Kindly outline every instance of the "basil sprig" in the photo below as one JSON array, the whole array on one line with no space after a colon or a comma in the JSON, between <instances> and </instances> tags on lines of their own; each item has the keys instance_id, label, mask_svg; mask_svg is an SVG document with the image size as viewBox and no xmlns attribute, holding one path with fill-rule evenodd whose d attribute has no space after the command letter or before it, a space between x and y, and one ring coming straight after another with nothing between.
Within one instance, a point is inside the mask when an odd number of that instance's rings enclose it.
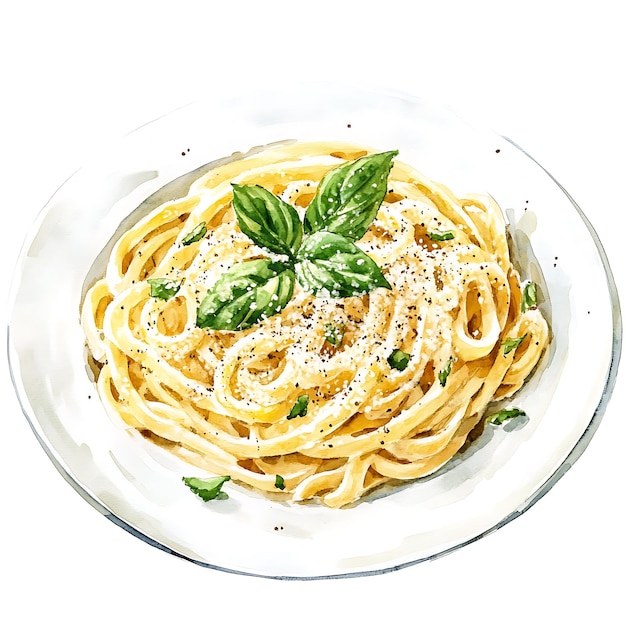
<instances>
[{"instance_id":1,"label":"basil sprig","mask_svg":"<svg viewBox=\"0 0 626 626\"><path fill-rule=\"evenodd\" d=\"M323 177L301 223L295 208L261 186L233 184L233 206L240 230L256 244L269 252L286 257L278 261L266 258L238 263L220 277L207 293L197 310L196 325L217 330L242 330L281 311L291 299L296 279L302 288L319 297L343 298L363 295L378 287L392 289L374 260L357 247L354 242L363 236L374 219L387 191L387 181L397 150L365 156L332 169Z\"/></svg>"}]
</instances>

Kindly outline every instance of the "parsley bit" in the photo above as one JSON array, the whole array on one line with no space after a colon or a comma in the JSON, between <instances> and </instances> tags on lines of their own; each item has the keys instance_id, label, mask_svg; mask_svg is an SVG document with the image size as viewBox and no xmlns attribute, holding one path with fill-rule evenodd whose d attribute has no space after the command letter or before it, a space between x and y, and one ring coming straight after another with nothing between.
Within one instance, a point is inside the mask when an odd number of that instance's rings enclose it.
<instances>
[{"instance_id":1,"label":"parsley bit","mask_svg":"<svg viewBox=\"0 0 626 626\"><path fill-rule=\"evenodd\" d=\"M214 478L204 479L189 477L183 477L182 479L185 484L190 488L192 492L199 496L205 502L215 499L227 499L228 495L221 491L223 484L232 478L229 476L219 476Z\"/></svg>"},{"instance_id":2,"label":"parsley bit","mask_svg":"<svg viewBox=\"0 0 626 626\"><path fill-rule=\"evenodd\" d=\"M411 356L411 355L399 349L394 349L387 359L390 366L394 369L401 371L405 370L408 366Z\"/></svg>"},{"instance_id":3,"label":"parsley bit","mask_svg":"<svg viewBox=\"0 0 626 626\"><path fill-rule=\"evenodd\" d=\"M207 234L206 221L202 221L183 238L181 242L183 246L187 246L198 241Z\"/></svg>"},{"instance_id":4,"label":"parsley bit","mask_svg":"<svg viewBox=\"0 0 626 626\"><path fill-rule=\"evenodd\" d=\"M438 378L440 383L442 387L445 387L447 382L448 377L451 371L452 361L452 357L450 357L445 366L438 374Z\"/></svg>"},{"instance_id":5,"label":"parsley bit","mask_svg":"<svg viewBox=\"0 0 626 626\"><path fill-rule=\"evenodd\" d=\"M524 334L523 336L516 338L509 338L502 341L501 344L504 348L503 354L506 355L518 347L528 335Z\"/></svg>"},{"instance_id":6,"label":"parsley bit","mask_svg":"<svg viewBox=\"0 0 626 626\"><path fill-rule=\"evenodd\" d=\"M342 326L338 327L331 323L327 323L325 326L325 340L331 345L336 347L341 345L346 327Z\"/></svg>"},{"instance_id":7,"label":"parsley bit","mask_svg":"<svg viewBox=\"0 0 626 626\"><path fill-rule=\"evenodd\" d=\"M428 237L433 241L439 242L442 241L446 241L451 240L455 238L455 232L451 230L443 231L436 230L428 233Z\"/></svg>"},{"instance_id":8,"label":"parsley bit","mask_svg":"<svg viewBox=\"0 0 626 626\"><path fill-rule=\"evenodd\" d=\"M287 417L288 420L298 417L305 416L308 410L309 396L305 394L298 397Z\"/></svg>"},{"instance_id":9,"label":"parsley bit","mask_svg":"<svg viewBox=\"0 0 626 626\"><path fill-rule=\"evenodd\" d=\"M150 296L167 301L178 292L182 284L182 280L173 280L169 278L148 278L147 281L150 286Z\"/></svg>"},{"instance_id":10,"label":"parsley bit","mask_svg":"<svg viewBox=\"0 0 626 626\"><path fill-rule=\"evenodd\" d=\"M527 414L522 409L516 408L512 408L510 409L505 409L497 412L489 417L488 420L491 423L495 425L502 425L506 421L513 418L520 416L524 416Z\"/></svg>"},{"instance_id":11,"label":"parsley bit","mask_svg":"<svg viewBox=\"0 0 626 626\"><path fill-rule=\"evenodd\" d=\"M537 288L535 282L528 282L524 288L523 293L521 309L523 313L524 312L538 308L537 307Z\"/></svg>"}]
</instances>

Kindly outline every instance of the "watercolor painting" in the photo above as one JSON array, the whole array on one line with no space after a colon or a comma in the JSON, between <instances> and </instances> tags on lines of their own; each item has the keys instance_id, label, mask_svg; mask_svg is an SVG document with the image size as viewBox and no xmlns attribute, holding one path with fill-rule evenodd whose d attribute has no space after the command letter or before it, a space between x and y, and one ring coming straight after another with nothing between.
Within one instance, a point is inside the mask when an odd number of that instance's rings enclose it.
<instances>
[{"instance_id":1,"label":"watercolor painting","mask_svg":"<svg viewBox=\"0 0 626 626\"><path fill-rule=\"evenodd\" d=\"M55 195L35 226L21 259L9 335L11 368L22 407L50 458L87 501L125 529L157 547L211 568L273 578L332 578L387 572L447 553L493 531L526 510L556 482L586 448L613 389L621 348L621 320L613 278L600 244L581 211L552 177L511 141L464 122L448 110L412 96L321 84L305 98L279 89L260 92L253 102L233 95L221 101L198 102L130 133L117 151L79 170ZM50 327L36 326L36 310L53 300ZM551 234L566 220L573 235L557 241ZM217 545L203 530L208 523L223 538ZM586 398L573 398L569 389L585 383Z\"/></svg>"}]
</instances>

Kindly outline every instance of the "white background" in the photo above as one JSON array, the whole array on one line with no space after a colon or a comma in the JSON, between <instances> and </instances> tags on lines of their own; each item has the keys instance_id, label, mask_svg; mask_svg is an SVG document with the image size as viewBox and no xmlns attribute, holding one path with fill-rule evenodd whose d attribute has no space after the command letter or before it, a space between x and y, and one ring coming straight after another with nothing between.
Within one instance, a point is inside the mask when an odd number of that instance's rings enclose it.
<instances>
[{"instance_id":1,"label":"white background","mask_svg":"<svg viewBox=\"0 0 626 626\"><path fill-rule=\"evenodd\" d=\"M397 89L439 101L513 139L550 171L584 209L604 244L621 294L626 287L622 236L626 141L624 79L626 48L620 3L608 0L557 2L417 1L220 2L180 1L37 2L5 2L0 16L0 200L3 216L1 252L6 289L22 242L35 216L59 185L106 142L189 101L228 89L230 84L277 83L286 79L327 79ZM446 557L382 576L327 581L276 581L221 573L196 566L152 548L112 524L80 498L53 467L33 435L16 402L4 357L1 364L2 418L0 466L0 573L0 622L7 624L176 624L205 623L222 618L233 624L330 623L417 623L546 624L622 624L623 564L626 552L621 502L624 494L625 382L622 374L600 428L580 460L551 491L524 515L491 535ZM568 237L566 224L554 237Z\"/></svg>"}]
</instances>

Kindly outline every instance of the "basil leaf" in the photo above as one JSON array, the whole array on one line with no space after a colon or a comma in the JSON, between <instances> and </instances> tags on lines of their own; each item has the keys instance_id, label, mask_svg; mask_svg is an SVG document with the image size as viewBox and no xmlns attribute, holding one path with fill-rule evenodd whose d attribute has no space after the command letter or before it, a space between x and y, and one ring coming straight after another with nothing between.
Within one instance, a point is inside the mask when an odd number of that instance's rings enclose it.
<instances>
[{"instance_id":1,"label":"basil leaf","mask_svg":"<svg viewBox=\"0 0 626 626\"><path fill-rule=\"evenodd\" d=\"M502 425L505 421L515 417L522 416L526 415L525 411L518 408L512 408L499 411L489 417L488 420L495 425Z\"/></svg>"},{"instance_id":2,"label":"basil leaf","mask_svg":"<svg viewBox=\"0 0 626 626\"><path fill-rule=\"evenodd\" d=\"M395 349L389 356L387 360L390 366L395 369L402 371L406 369L409 363L411 356L410 354L406 353L399 349Z\"/></svg>"},{"instance_id":3,"label":"basil leaf","mask_svg":"<svg viewBox=\"0 0 626 626\"><path fill-rule=\"evenodd\" d=\"M245 261L234 266L226 273L222 275L211 289L210 288L197 310L196 325L201 328L209 328L217 330L243 330L253 325L262 318L269 317L282 310L292 297L294 286L294 271L284 264L265 258L256 260Z\"/></svg>"},{"instance_id":4,"label":"basil leaf","mask_svg":"<svg viewBox=\"0 0 626 626\"><path fill-rule=\"evenodd\" d=\"M272 252L287 255L291 257L298 251L302 238L302 226L296 209L269 191L258 185L239 185L233 184L233 204L239 227L243 233L258 245Z\"/></svg>"},{"instance_id":5,"label":"basil leaf","mask_svg":"<svg viewBox=\"0 0 626 626\"><path fill-rule=\"evenodd\" d=\"M353 243L341 235L325 231L317 232L306 238L296 257L296 277L302 287L315 295L324 297L341 298L362 295L378 287L391 288L375 261L363 252Z\"/></svg>"},{"instance_id":6,"label":"basil leaf","mask_svg":"<svg viewBox=\"0 0 626 626\"><path fill-rule=\"evenodd\" d=\"M533 282L529 282L524 286L521 308L522 312L537 308L537 293L536 284Z\"/></svg>"},{"instance_id":7,"label":"basil leaf","mask_svg":"<svg viewBox=\"0 0 626 626\"><path fill-rule=\"evenodd\" d=\"M505 339L500 343L504 348L503 354L506 355L513 350L519 346L526 337L526 333L522 337Z\"/></svg>"},{"instance_id":8,"label":"basil leaf","mask_svg":"<svg viewBox=\"0 0 626 626\"><path fill-rule=\"evenodd\" d=\"M275 480L275 487L281 490L285 490L285 485L284 478L280 475L277 474Z\"/></svg>"},{"instance_id":9,"label":"basil leaf","mask_svg":"<svg viewBox=\"0 0 626 626\"><path fill-rule=\"evenodd\" d=\"M360 239L368 229L376 214L387 192L387 181L392 165L392 160L398 153L397 150L362 157L352 162L346 163L332 169L321 180L315 196L307 208L304 220L304 229L307 234L324 230L342 235L353 242Z\"/></svg>"},{"instance_id":10,"label":"basil leaf","mask_svg":"<svg viewBox=\"0 0 626 626\"><path fill-rule=\"evenodd\" d=\"M304 416L307 414L308 408L309 399L308 395L300 395L297 399L289 413L287 417L288 420L298 417Z\"/></svg>"},{"instance_id":11,"label":"basil leaf","mask_svg":"<svg viewBox=\"0 0 626 626\"><path fill-rule=\"evenodd\" d=\"M433 241L444 241L451 240L455 238L455 232L451 230L445 231L440 231L436 230L428 233L428 237Z\"/></svg>"},{"instance_id":12,"label":"basil leaf","mask_svg":"<svg viewBox=\"0 0 626 626\"><path fill-rule=\"evenodd\" d=\"M183 246L187 246L198 241L207 234L206 221L202 221L183 238L181 242Z\"/></svg>"},{"instance_id":13,"label":"basil leaf","mask_svg":"<svg viewBox=\"0 0 626 626\"><path fill-rule=\"evenodd\" d=\"M178 292L182 284L182 280L175 280L168 278L148 278L147 281L150 286L150 296L159 299L168 300Z\"/></svg>"},{"instance_id":14,"label":"basil leaf","mask_svg":"<svg viewBox=\"0 0 626 626\"><path fill-rule=\"evenodd\" d=\"M450 357L443 369L438 374L438 378L440 383L442 387L446 387L447 379L451 371L452 361L452 357Z\"/></svg>"},{"instance_id":15,"label":"basil leaf","mask_svg":"<svg viewBox=\"0 0 626 626\"><path fill-rule=\"evenodd\" d=\"M325 340L333 346L338 346L342 343L345 330L345 326L338 327L331 323L327 323L325 326Z\"/></svg>"},{"instance_id":16,"label":"basil leaf","mask_svg":"<svg viewBox=\"0 0 626 626\"><path fill-rule=\"evenodd\" d=\"M205 502L217 498L224 499L228 497L226 494L221 492L223 484L231 478L230 476L220 476L214 478L204 479L189 477L183 477L183 482L190 488L192 492L199 496Z\"/></svg>"}]
</instances>

